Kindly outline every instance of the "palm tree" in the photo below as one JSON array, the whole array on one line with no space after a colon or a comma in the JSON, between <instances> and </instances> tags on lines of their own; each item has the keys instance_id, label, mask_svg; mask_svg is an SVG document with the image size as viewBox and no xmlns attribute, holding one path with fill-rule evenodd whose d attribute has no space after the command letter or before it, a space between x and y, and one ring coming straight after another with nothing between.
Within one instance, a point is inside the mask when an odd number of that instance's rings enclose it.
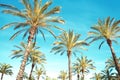
<instances>
[{"instance_id":1,"label":"palm tree","mask_svg":"<svg viewBox=\"0 0 120 80\"><path fill-rule=\"evenodd\" d=\"M80 80L80 71L81 67L79 63L80 62L77 62L73 63L73 73L77 74L77 80Z\"/></svg>"},{"instance_id":2,"label":"palm tree","mask_svg":"<svg viewBox=\"0 0 120 80\"><path fill-rule=\"evenodd\" d=\"M36 67L35 71L34 71L37 76L37 80L39 80L41 75L44 74L45 74L45 70L42 68L40 68Z\"/></svg>"},{"instance_id":3,"label":"palm tree","mask_svg":"<svg viewBox=\"0 0 120 80\"><path fill-rule=\"evenodd\" d=\"M67 72L63 71L60 71L59 77L58 78L62 80L66 80L68 77Z\"/></svg>"},{"instance_id":4,"label":"palm tree","mask_svg":"<svg viewBox=\"0 0 120 80\"><path fill-rule=\"evenodd\" d=\"M79 40L80 36L80 34L74 34L74 32L69 30L68 34L67 32L63 32L59 37L58 35L58 41L55 41L54 46L51 51L51 52L55 52L55 55L57 53L61 53L59 54L63 55L63 53L67 52L68 62L68 66L69 76L69 80L72 80L72 76L71 72L72 74L71 67L71 54L74 53L74 55L76 51L80 49L83 49L82 45L83 46L88 44L86 42L82 40L82 41Z\"/></svg>"},{"instance_id":5,"label":"palm tree","mask_svg":"<svg viewBox=\"0 0 120 80\"><path fill-rule=\"evenodd\" d=\"M115 64L112 58L113 57L109 58L106 62L106 68L108 69L115 68ZM118 63L120 63L120 58L117 59Z\"/></svg>"},{"instance_id":6,"label":"palm tree","mask_svg":"<svg viewBox=\"0 0 120 80\"><path fill-rule=\"evenodd\" d=\"M34 67L38 64L41 64L41 66L43 62L44 64L46 60L44 54L43 55L40 51L36 50L33 50L35 51L31 52L30 57L30 62L32 63L31 70L29 77L30 80L31 78Z\"/></svg>"},{"instance_id":7,"label":"palm tree","mask_svg":"<svg viewBox=\"0 0 120 80\"><path fill-rule=\"evenodd\" d=\"M117 44L117 41L115 39L120 37L119 31L120 33L120 27L119 26L120 20L116 21L115 22L114 18L110 19L110 17L107 17L107 19L102 21L102 20L99 19L98 22L98 24L92 27L91 28L96 31L90 31L89 33L90 37L88 38L92 38L92 41L91 42L98 40L102 40L101 39L105 41L102 41L99 47L100 48L102 44L106 41L111 51L112 55L115 65L115 67L120 77L120 67L118 62L117 59L116 55L112 46L112 42L116 42Z\"/></svg>"},{"instance_id":8,"label":"palm tree","mask_svg":"<svg viewBox=\"0 0 120 80\"><path fill-rule=\"evenodd\" d=\"M28 63L32 63L31 68L31 70L29 75L29 79L31 79L32 74L34 67L38 64L46 63L45 62L46 60L44 54L38 50L40 48L34 45L36 43L32 43L32 45L30 47L30 52L28 53L30 53L28 57ZM17 58L22 57L23 58L25 50L27 46L28 45L24 43L22 41L20 45L22 46L14 46L19 49L18 50L14 50L13 49L12 58Z\"/></svg>"},{"instance_id":9,"label":"palm tree","mask_svg":"<svg viewBox=\"0 0 120 80\"><path fill-rule=\"evenodd\" d=\"M107 80L111 80L111 76L115 74L113 73L112 72L113 69L108 70L110 69L104 69L106 70L102 70L101 75L102 75L102 79Z\"/></svg>"},{"instance_id":10,"label":"palm tree","mask_svg":"<svg viewBox=\"0 0 120 80\"><path fill-rule=\"evenodd\" d=\"M1 80L3 79L4 74L8 75L12 75L13 73L11 67L12 69L12 66L8 64L1 64L0 62L0 70L1 76Z\"/></svg>"},{"instance_id":11,"label":"palm tree","mask_svg":"<svg viewBox=\"0 0 120 80\"><path fill-rule=\"evenodd\" d=\"M38 32L42 34L42 35L45 40L45 37L43 31L43 30L47 30L49 32L54 36L55 36L52 30L52 28L60 29L60 28L52 24L53 23L64 23L64 22L61 18L56 16L56 14L54 17L54 13L55 14L60 12L60 7L58 6L55 7L48 11L47 11L49 7L52 3L52 1L47 1L43 6L42 4L42 0L34 0L34 5L30 4L30 1L28 0L22 0L23 5L25 8L26 9L21 10L11 5L4 4L0 4L1 7L4 7L8 9L3 9L3 13L9 14L20 17L21 18L25 21L21 22L14 22L7 24L1 28L3 30L12 26L16 26L14 28L14 30L20 29L9 39L13 39L18 35L23 32L25 32L23 36L23 38L29 34L28 38L28 42L26 50L24 54L24 58L21 64L18 75L17 76L16 80L22 80L25 67L29 53L29 49L32 42L34 39L36 42L36 36L38 33Z\"/></svg>"},{"instance_id":12,"label":"palm tree","mask_svg":"<svg viewBox=\"0 0 120 80\"><path fill-rule=\"evenodd\" d=\"M102 78L101 73L97 73L99 74L95 73L95 76L90 79L101 80L102 80Z\"/></svg>"},{"instance_id":13,"label":"palm tree","mask_svg":"<svg viewBox=\"0 0 120 80\"><path fill-rule=\"evenodd\" d=\"M76 69L80 70L80 72L82 75L81 79L84 80L85 73L88 73L90 69L94 69L93 70L95 69L95 65L94 67L93 64L92 60L87 59L87 57L85 56L81 56L81 60L80 58L77 58L77 62L75 63Z\"/></svg>"}]
</instances>

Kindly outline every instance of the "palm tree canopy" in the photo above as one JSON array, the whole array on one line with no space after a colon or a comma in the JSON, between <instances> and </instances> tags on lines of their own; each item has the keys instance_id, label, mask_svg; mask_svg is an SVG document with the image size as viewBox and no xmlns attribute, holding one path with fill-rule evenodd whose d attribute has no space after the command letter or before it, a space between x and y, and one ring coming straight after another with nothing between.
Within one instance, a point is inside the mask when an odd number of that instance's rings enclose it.
<instances>
[{"instance_id":1,"label":"palm tree canopy","mask_svg":"<svg viewBox=\"0 0 120 80\"><path fill-rule=\"evenodd\" d=\"M28 58L28 63L32 63L31 62L35 64L38 63L38 64L45 63L46 59L45 60L45 55L37 49L39 49L39 47L35 46L35 43L31 43L33 44L30 46L30 54ZM20 46L14 46L19 49L17 50L11 50L13 51L12 54L12 59L15 58L16 58L22 57L23 58L25 50L27 46L27 44L26 44L22 42L21 41Z\"/></svg>"},{"instance_id":2,"label":"palm tree canopy","mask_svg":"<svg viewBox=\"0 0 120 80\"><path fill-rule=\"evenodd\" d=\"M119 24L120 24L120 20L116 21L116 20L113 19L115 18L110 19L110 17L107 17L106 19L102 21L102 20L99 19L97 24L90 28L94 30L95 31L91 31L87 34L89 34L88 40L90 38L92 38L92 41L91 42L101 39L106 39L107 40L108 39L117 43L118 42L114 39L119 38L120 38L120 34L118 33L120 33L120 29ZM102 41L101 46L103 43Z\"/></svg>"},{"instance_id":3,"label":"palm tree canopy","mask_svg":"<svg viewBox=\"0 0 120 80\"><path fill-rule=\"evenodd\" d=\"M64 20L61 19L61 17L55 15L55 16L53 15L58 13L60 12L60 8L61 7L57 6L51 9L48 9L48 8L52 3L52 1L51 0L47 1L43 6L42 1L43 0L36 0L32 1L34 2L34 5L30 4L30 1L28 0L21 0L23 5L25 9L21 10L20 10L14 6L12 5L4 4L0 4L0 7L2 7L6 8L1 11L4 13L9 14L20 17L21 18L25 21L21 22L13 22L5 25L0 29L5 29L10 27L12 26L16 26L14 27L15 31L16 29L20 29L9 39L13 39L22 32L24 32L23 39L30 31L31 30L36 28L37 29L35 33L36 34L38 34L39 31L45 40L44 32L43 34L43 30L47 30L49 32L54 36L55 36L51 28L62 29L52 24L53 23L64 23Z\"/></svg>"},{"instance_id":4,"label":"palm tree canopy","mask_svg":"<svg viewBox=\"0 0 120 80\"><path fill-rule=\"evenodd\" d=\"M0 73L2 73L8 75L12 75L13 73L11 67L12 69L12 66L8 64L1 64L0 62Z\"/></svg>"},{"instance_id":5,"label":"palm tree canopy","mask_svg":"<svg viewBox=\"0 0 120 80\"><path fill-rule=\"evenodd\" d=\"M89 71L89 69L93 69L94 71L95 67L94 65L93 67L93 63L92 60L88 60L86 56L81 56L81 60L80 58L77 58L77 63L76 61L77 65L75 66L80 65L78 66L80 70L80 72L88 73Z\"/></svg>"},{"instance_id":6,"label":"palm tree canopy","mask_svg":"<svg viewBox=\"0 0 120 80\"><path fill-rule=\"evenodd\" d=\"M95 73L94 77L93 77L90 79L101 80L102 78L101 73L97 73L99 74Z\"/></svg>"},{"instance_id":7,"label":"palm tree canopy","mask_svg":"<svg viewBox=\"0 0 120 80\"><path fill-rule=\"evenodd\" d=\"M63 71L60 71L59 77L57 78L64 80L68 78L68 76L67 72Z\"/></svg>"},{"instance_id":8,"label":"palm tree canopy","mask_svg":"<svg viewBox=\"0 0 120 80\"><path fill-rule=\"evenodd\" d=\"M54 42L54 46L51 51L51 52L55 52L56 53L54 54L59 53L62 55L65 51L69 51L74 52L74 53L80 49L85 49L86 51L86 49L82 47L85 45L89 45L83 40L79 40L79 39L81 35L79 34L74 34L74 32L69 30L68 34L67 32L64 32L59 36L56 38L59 40Z\"/></svg>"},{"instance_id":9,"label":"palm tree canopy","mask_svg":"<svg viewBox=\"0 0 120 80\"><path fill-rule=\"evenodd\" d=\"M40 68L36 67L34 72L37 76L38 77L42 75L43 74L45 74L45 69L41 67Z\"/></svg>"},{"instance_id":10,"label":"palm tree canopy","mask_svg":"<svg viewBox=\"0 0 120 80\"><path fill-rule=\"evenodd\" d=\"M109 58L106 62L106 67L107 69L114 68L115 68L115 64L113 59L111 58L113 57ZM120 65L120 58L117 59L117 60Z\"/></svg>"},{"instance_id":11,"label":"palm tree canopy","mask_svg":"<svg viewBox=\"0 0 120 80\"><path fill-rule=\"evenodd\" d=\"M17 50L12 50L12 55L11 53L12 59L14 58L18 58L23 56L25 51L27 47L27 43L26 45L23 41L22 43L21 41L20 46L15 45L15 48L16 46ZM31 53L35 52L33 51L39 49L40 47L35 46L35 43L32 43L29 50L30 50L30 54Z\"/></svg>"}]
</instances>

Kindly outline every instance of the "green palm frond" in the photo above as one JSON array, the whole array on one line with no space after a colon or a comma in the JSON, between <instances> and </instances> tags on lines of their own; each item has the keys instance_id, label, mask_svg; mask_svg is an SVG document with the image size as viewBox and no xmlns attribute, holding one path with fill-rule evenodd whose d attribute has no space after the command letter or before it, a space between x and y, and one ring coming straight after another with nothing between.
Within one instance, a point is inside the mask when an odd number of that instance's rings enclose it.
<instances>
[{"instance_id":1,"label":"green palm frond","mask_svg":"<svg viewBox=\"0 0 120 80\"><path fill-rule=\"evenodd\" d=\"M21 27L25 27L29 25L28 23L18 23L14 28L14 30L19 29Z\"/></svg>"},{"instance_id":2,"label":"green palm frond","mask_svg":"<svg viewBox=\"0 0 120 80\"><path fill-rule=\"evenodd\" d=\"M52 3L52 1L47 1L43 6L41 9L41 13L44 13L47 9Z\"/></svg>"},{"instance_id":3,"label":"green palm frond","mask_svg":"<svg viewBox=\"0 0 120 80\"><path fill-rule=\"evenodd\" d=\"M101 49L101 47L104 43L106 41L102 41L99 46L99 49Z\"/></svg>"},{"instance_id":4,"label":"green palm frond","mask_svg":"<svg viewBox=\"0 0 120 80\"><path fill-rule=\"evenodd\" d=\"M45 14L45 16L49 16L60 12L60 8L61 7L57 6L55 7Z\"/></svg>"},{"instance_id":5,"label":"green palm frond","mask_svg":"<svg viewBox=\"0 0 120 80\"><path fill-rule=\"evenodd\" d=\"M22 2L26 8L28 10L32 11L32 8L30 4L29 0L22 0Z\"/></svg>"},{"instance_id":6,"label":"green palm frond","mask_svg":"<svg viewBox=\"0 0 120 80\"><path fill-rule=\"evenodd\" d=\"M16 11L12 10L3 10L2 12L6 14L10 14L24 18L26 18L26 15L21 12Z\"/></svg>"},{"instance_id":7,"label":"green palm frond","mask_svg":"<svg viewBox=\"0 0 120 80\"><path fill-rule=\"evenodd\" d=\"M18 22L15 22L7 24L0 28L0 30L3 30L16 25L18 24Z\"/></svg>"},{"instance_id":8,"label":"green palm frond","mask_svg":"<svg viewBox=\"0 0 120 80\"><path fill-rule=\"evenodd\" d=\"M20 10L14 6L6 4L0 4L0 7L2 7L13 10L20 12Z\"/></svg>"},{"instance_id":9,"label":"green palm frond","mask_svg":"<svg viewBox=\"0 0 120 80\"><path fill-rule=\"evenodd\" d=\"M12 40L21 33L25 31L27 29L23 29L18 31L13 35L11 36L10 40Z\"/></svg>"}]
</instances>

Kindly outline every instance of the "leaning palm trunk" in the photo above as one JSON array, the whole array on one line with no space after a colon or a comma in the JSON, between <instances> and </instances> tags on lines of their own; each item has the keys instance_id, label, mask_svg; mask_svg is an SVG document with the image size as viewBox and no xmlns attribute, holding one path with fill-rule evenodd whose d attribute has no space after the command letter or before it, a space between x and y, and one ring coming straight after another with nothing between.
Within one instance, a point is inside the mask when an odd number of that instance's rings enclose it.
<instances>
[{"instance_id":1,"label":"leaning palm trunk","mask_svg":"<svg viewBox=\"0 0 120 80\"><path fill-rule=\"evenodd\" d=\"M120 68L118 63L117 58L114 51L112 47L112 41L109 39L107 39L107 44L109 45L112 55L115 65L115 67L117 71L119 76L120 76Z\"/></svg>"},{"instance_id":2,"label":"leaning palm trunk","mask_svg":"<svg viewBox=\"0 0 120 80\"><path fill-rule=\"evenodd\" d=\"M71 51L67 51L68 56L67 54L68 58L68 63L69 75L69 80L72 80L72 76L71 71L72 73L71 68Z\"/></svg>"},{"instance_id":3,"label":"leaning palm trunk","mask_svg":"<svg viewBox=\"0 0 120 80\"><path fill-rule=\"evenodd\" d=\"M1 80L3 79L3 75L4 75L2 72L1 76Z\"/></svg>"},{"instance_id":4,"label":"leaning palm trunk","mask_svg":"<svg viewBox=\"0 0 120 80\"><path fill-rule=\"evenodd\" d=\"M23 76L25 68L25 67L28 57L30 53L29 54L29 49L31 45L32 41L34 37L34 35L36 31L37 28L33 26L33 28L32 26L29 32L28 43L26 50L24 54L24 58L20 67L19 73L18 74L16 80L23 80Z\"/></svg>"},{"instance_id":5,"label":"leaning palm trunk","mask_svg":"<svg viewBox=\"0 0 120 80\"><path fill-rule=\"evenodd\" d=\"M31 80L32 73L35 65L36 64L32 63L32 66L29 77L29 80Z\"/></svg>"}]
</instances>

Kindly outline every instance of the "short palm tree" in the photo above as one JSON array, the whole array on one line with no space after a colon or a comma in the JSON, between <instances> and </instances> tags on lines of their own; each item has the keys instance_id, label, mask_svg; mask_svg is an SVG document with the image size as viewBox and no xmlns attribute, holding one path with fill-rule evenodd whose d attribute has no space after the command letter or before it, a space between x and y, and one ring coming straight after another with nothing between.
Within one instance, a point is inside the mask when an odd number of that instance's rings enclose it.
<instances>
[{"instance_id":1,"label":"short palm tree","mask_svg":"<svg viewBox=\"0 0 120 80\"><path fill-rule=\"evenodd\" d=\"M17 22L17 21L7 24L1 28L2 30L8 28L12 26L16 26L14 28L14 30L20 29L10 38L13 39L18 35L23 32L25 32L23 36L23 38L29 34L28 39L28 43L24 56L24 58L21 64L18 75L17 76L16 80L22 80L25 67L29 53L29 48L33 40L36 40L36 36L38 33L38 32L42 34L43 38L45 39L44 35L43 30L45 30L49 32L53 35L55 36L51 28L55 28L60 29L60 28L52 24L53 23L64 23L64 21L59 17L55 15L55 16L53 15L58 13L60 12L60 8L61 7L57 6L53 8L48 10L49 7L52 3L52 1L47 1L43 6L42 1L43 0L34 0L33 2L33 6L30 1L31 0L21 0L25 9L21 10L16 7L15 7L11 5L4 4L0 4L0 7L4 7L8 9L3 9L3 13L9 14L20 17L22 20L23 18L23 22Z\"/></svg>"},{"instance_id":2,"label":"short palm tree","mask_svg":"<svg viewBox=\"0 0 120 80\"><path fill-rule=\"evenodd\" d=\"M105 40L103 41L102 41L99 47L100 48L102 44L106 41L111 51L113 60L114 60L115 66L116 69L120 77L120 67L118 62L117 59L116 55L112 46L112 42L116 42L116 43L118 42L114 39L119 38L120 38L120 30L119 23L120 25L120 20L116 21L115 22L114 18L110 19L110 17L107 17L105 21L104 19L103 21L99 19L98 22L98 24L90 28L94 30L95 31L90 31L89 34L90 36L88 37L93 39L92 40L91 42L98 40Z\"/></svg>"},{"instance_id":3,"label":"short palm tree","mask_svg":"<svg viewBox=\"0 0 120 80\"><path fill-rule=\"evenodd\" d=\"M29 77L30 80L31 78L34 67L38 64L41 64L42 66L43 62L44 64L46 60L44 54L43 55L40 51L36 50L33 50L33 52L31 52L29 59L31 64L32 62L31 71Z\"/></svg>"},{"instance_id":4,"label":"short palm tree","mask_svg":"<svg viewBox=\"0 0 120 80\"><path fill-rule=\"evenodd\" d=\"M80 62L74 62L73 65L73 73L76 74L77 74L77 80L80 80L80 73L81 69L80 71L81 67L79 63Z\"/></svg>"},{"instance_id":5,"label":"short palm tree","mask_svg":"<svg viewBox=\"0 0 120 80\"><path fill-rule=\"evenodd\" d=\"M33 42L30 48L30 55L28 57L28 63L32 63L31 68L30 74L29 75L29 79L31 79L32 74L34 67L38 64L46 63L45 62L46 60L44 54L38 50L39 48L40 47L36 47L34 44ZM23 58L25 50L27 46L27 44L26 44L22 42L21 42L20 46L14 46L19 49L17 50L13 50L12 57L13 58L17 58L22 57Z\"/></svg>"},{"instance_id":6,"label":"short palm tree","mask_svg":"<svg viewBox=\"0 0 120 80\"><path fill-rule=\"evenodd\" d=\"M94 77L90 78L93 79L98 80L102 80L102 78L101 73L97 73L99 74L95 73Z\"/></svg>"},{"instance_id":7,"label":"short palm tree","mask_svg":"<svg viewBox=\"0 0 120 80\"><path fill-rule=\"evenodd\" d=\"M75 64L76 67L77 65L79 66L75 68L81 71L80 72L82 75L81 79L84 80L85 73L88 73L90 69L95 70L95 66L93 66L93 61L86 58L88 57L84 56L81 56L81 60L80 58L77 58L77 62ZM76 69L76 71L77 71L77 70Z\"/></svg>"},{"instance_id":8,"label":"short palm tree","mask_svg":"<svg viewBox=\"0 0 120 80\"><path fill-rule=\"evenodd\" d=\"M45 74L45 72L44 68L39 68L37 66L34 72L35 72L35 75L37 75L37 80L39 80L42 74Z\"/></svg>"},{"instance_id":9,"label":"short palm tree","mask_svg":"<svg viewBox=\"0 0 120 80\"><path fill-rule=\"evenodd\" d=\"M3 79L4 74L8 75L12 75L13 73L11 67L12 69L12 66L8 64L0 64L0 70L1 76L1 80Z\"/></svg>"},{"instance_id":10,"label":"short palm tree","mask_svg":"<svg viewBox=\"0 0 120 80\"><path fill-rule=\"evenodd\" d=\"M62 80L66 80L68 77L68 76L67 72L64 71L60 71L59 77L58 78Z\"/></svg>"},{"instance_id":11,"label":"short palm tree","mask_svg":"<svg viewBox=\"0 0 120 80\"><path fill-rule=\"evenodd\" d=\"M113 72L112 74L112 69L104 69L106 70L102 70L101 75L102 75L102 79L107 80L111 80L111 76L115 74Z\"/></svg>"},{"instance_id":12,"label":"short palm tree","mask_svg":"<svg viewBox=\"0 0 120 80\"><path fill-rule=\"evenodd\" d=\"M115 68L115 64L112 57L110 58L106 61L106 68L108 69ZM118 63L120 63L120 58L117 59Z\"/></svg>"},{"instance_id":13,"label":"short palm tree","mask_svg":"<svg viewBox=\"0 0 120 80\"><path fill-rule=\"evenodd\" d=\"M58 37L58 41L55 41L54 46L51 51L52 53L53 51L56 55L56 53L60 53L62 55L66 52L67 52L68 62L68 66L69 76L69 80L72 80L72 72L71 68L72 70L71 61L71 57L72 53L76 54L74 53L80 49L83 49L84 44L85 45L89 45L83 40L79 40L80 36L80 34L74 34L74 32L69 30L69 32L65 32L65 31L59 36Z\"/></svg>"}]
</instances>

